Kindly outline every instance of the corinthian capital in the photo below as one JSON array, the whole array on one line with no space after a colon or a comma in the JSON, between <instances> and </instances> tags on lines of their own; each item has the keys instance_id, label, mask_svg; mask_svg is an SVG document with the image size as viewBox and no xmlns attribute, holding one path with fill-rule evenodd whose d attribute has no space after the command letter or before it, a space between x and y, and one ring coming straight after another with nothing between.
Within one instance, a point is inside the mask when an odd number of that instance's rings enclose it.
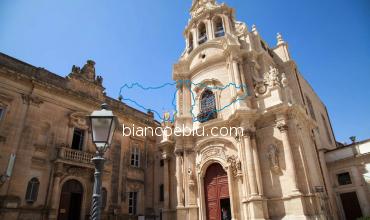
<instances>
[{"instance_id":1,"label":"corinthian capital","mask_svg":"<svg viewBox=\"0 0 370 220\"><path fill-rule=\"evenodd\" d=\"M242 136L245 137L250 138L254 138L255 136L255 131L249 128L245 128L244 130L243 128Z\"/></svg>"},{"instance_id":2,"label":"corinthian capital","mask_svg":"<svg viewBox=\"0 0 370 220\"><path fill-rule=\"evenodd\" d=\"M281 132L286 132L288 129L288 125L284 122L278 122L276 126L280 131Z\"/></svg>"}]
</instances>

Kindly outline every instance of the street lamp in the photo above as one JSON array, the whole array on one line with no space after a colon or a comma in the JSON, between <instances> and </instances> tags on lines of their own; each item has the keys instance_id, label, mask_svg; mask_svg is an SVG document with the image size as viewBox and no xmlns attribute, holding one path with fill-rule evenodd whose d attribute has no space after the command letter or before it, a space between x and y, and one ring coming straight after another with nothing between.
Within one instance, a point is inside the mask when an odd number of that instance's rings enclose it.
<instances>
[{"instance_id":1,"label":"street lamp","mask_svg":"<svg viewBox=\"0 0 370 220\"><path fill-rule=\"evenodd\" d=\"M95 167L94 180L95 178L94 185L92 201L91 218L93 220L100 220L101 216L101 190L102 186L101 181L101 173L103 169L105 160L103 156L106 151L109 147L111 143L112 139L116 126L116 118L111 110L108 110L108 104L102 104L101 109L94 112L89 116L92 136L92 140L96 147L96 155L92 159L93 164L94 162Z\"/></svg>"}]
</instances>

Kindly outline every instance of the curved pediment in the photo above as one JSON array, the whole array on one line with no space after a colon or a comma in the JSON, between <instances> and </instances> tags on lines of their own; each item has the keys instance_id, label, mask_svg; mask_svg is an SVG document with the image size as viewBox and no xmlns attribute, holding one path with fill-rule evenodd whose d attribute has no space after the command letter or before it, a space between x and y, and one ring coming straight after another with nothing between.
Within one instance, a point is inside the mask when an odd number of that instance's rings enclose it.
<instances>
[{"instance_id":1,"label":"curved pediment","mask_svg":"<svg viewBox=\"0 0 370 220\"><path fill-rule=\"evenodd\" d=\"M90 114L86 112L74 112L69 114L69 125L72 127L77 127L83 129L87 129L89 128L87 120L87 116Z\"/></svg>"},{"instance_id":2,"label":"curved pediment","mask_svg":"<svg viewBox=\"0 0 370 220\"><path fill-rule=\"evenodd\" d=\"M195 150L200 153L204 151L204 149L209 148L213 146L220 146L225 149L228 149L237 150L236 147L236 140L230 137L231 138L221 137L210 137L212 138L208 138L197 143Z\"/></svg>"}]
</instances>

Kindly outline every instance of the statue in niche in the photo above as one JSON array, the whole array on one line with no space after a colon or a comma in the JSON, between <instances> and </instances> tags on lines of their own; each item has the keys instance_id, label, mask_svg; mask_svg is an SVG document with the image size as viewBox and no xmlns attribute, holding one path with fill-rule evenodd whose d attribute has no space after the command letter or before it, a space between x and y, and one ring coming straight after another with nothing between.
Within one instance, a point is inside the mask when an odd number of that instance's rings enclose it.
<instances>
[{"instance_id":1,"label":"statue in niche","mask_svg":"<svg viewBox=\"0 0 370 220\"><path fill-rule=\"evenodd\" d=\"M279 170L280 170L279 161L279 154L278 149L275 144L271 144L268 148L268 156L272 170L276 172Z\"/></svg>"}]
</instances>

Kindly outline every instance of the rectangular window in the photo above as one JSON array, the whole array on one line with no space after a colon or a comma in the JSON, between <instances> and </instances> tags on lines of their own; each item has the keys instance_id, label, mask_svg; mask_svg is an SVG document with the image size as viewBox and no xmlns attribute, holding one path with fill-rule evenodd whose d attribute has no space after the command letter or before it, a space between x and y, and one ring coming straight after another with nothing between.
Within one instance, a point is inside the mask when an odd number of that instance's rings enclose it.
<instances>
[{"instance_id":1,"label":"rectangular window","mask_svg":"<svg viewBox=\"0 0 370 220\"><path fill-rule=\"evenodd\" d=\"M128 206L129 208L129 214L132 215L136 215L137 211L137 194L139 193L135 192L129 192L129 198L128 196L129 202L128 200L129 206Z\"/></svg>"},{"instance_id":2,"label":"rectangular window","mask_svg":"<svg viewBox=\"0 0 370 220\"><path fill-rule=\"evenodd\" d=\"M160 167L163 167L164 165L164 160L162 158L160 161Z\"/></svg>"},{"instance_id":3,"label":"rectangular window","mask_svg":"<svg viewBox=\"0 0 370 220\"><path fill-rule=\"evenodd\" d=\"M162 183L160 186L160 191L159 189L160 194L159 197L159 201L162 201L160 202L164 201L164 186Z\"/></svg>"},{"instance_id":4,"label":"rectangular window","mask_svg":"<svg viewBox=\"0 0 370 220\"><path fill-rule=\"evenodd\" d=\"M85 131L77 128L75 128L73 133L73 137L72 144L71 148L77 150L82 150L83 145L84 141L84 139Z\"/></svg>"},{"instance_id":5,"label":"rectangular window","mask_svg":"<svg viewBox=\"0 0 370 220\"><path fill-rule=\"evenodd\" d=\"M339 185L345 185L352 184L351 178L349 172L347 172L338 174L337 175Z\"/></svg>"},{"instance_id":6,"label":"rectangular window","mask_svg":"<svg viewBox=\"0 0 370 220\"><path fill-rule=\"evenodd\" d=\"M133 146L131 150L131 166L139 168L140 166L140 150L138 146Z\"/></svg>"}]
</instances>

